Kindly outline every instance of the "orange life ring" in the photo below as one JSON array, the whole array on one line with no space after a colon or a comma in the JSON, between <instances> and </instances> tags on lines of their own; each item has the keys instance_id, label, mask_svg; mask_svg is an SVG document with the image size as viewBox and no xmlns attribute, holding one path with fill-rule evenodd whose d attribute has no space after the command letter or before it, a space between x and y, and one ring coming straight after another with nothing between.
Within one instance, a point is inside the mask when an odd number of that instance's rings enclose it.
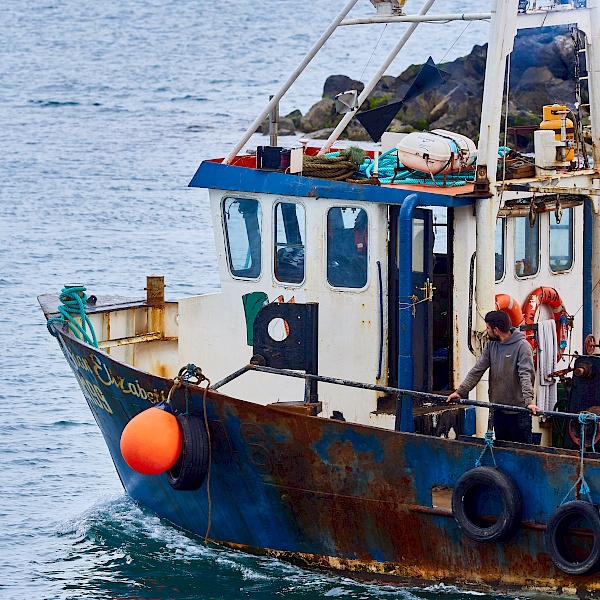
<instances>
[{"instance_id":1,"label":"orange life ring","mask_svg":"<svg viewBox=\"0 0 600 600\"><path fill-rule=\"evenodd\" d=\"M496 309L507 313L510 319L512 326L517 327L523 323L524 317L521 307L515 299L507 294L497 294L495 297L495 301Z\"/></svg>"},{"instance_id":2,"label":"orange life ring","mask_svg":"<svg viewBox=\"0 0 600 600\"><path fill-rule=\"evenodd\" d=\"M553 288L541 286L535 289L527 298L523 306L524 325L533 325L535 322L535 318L538 308L543 304L547 305L552 310L557 332L558 352L557 360L561 359L567 345L567 340L568 334L566 320L569 316L565 308L562 300L557 291ZM532 347L535 361L537 353L538 343L535 332L532 328L525 331L526 338Z\"/></svg>"}]
</instances>

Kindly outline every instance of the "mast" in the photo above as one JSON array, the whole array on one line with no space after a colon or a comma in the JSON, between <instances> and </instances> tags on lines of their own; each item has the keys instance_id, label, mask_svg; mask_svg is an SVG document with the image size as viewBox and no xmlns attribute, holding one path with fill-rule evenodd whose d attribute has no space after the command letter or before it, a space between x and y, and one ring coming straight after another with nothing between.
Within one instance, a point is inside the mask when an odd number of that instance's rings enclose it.
<instances>
[{"instance_id":1,"label":"mast","mask_svg":"<svg viewBox=\"0 0 600 600\"><path fill-rule=\"evenodd\" d=\"M588 82L593 159L595 169L600 168L600 104L600 44L600 0L588 0L587 5L590 16L590 27L586 34ZM598 196L594 196L592 204L592 242L593 246L592 255L592 330L597 339L600 332L600 286L595 285L600 279L600 209ZM600 187L600 181L595 178L593 187Z\"/></svg>"},{"instance_id":2,"label":"mast","mask_svg":"<svg viewBox=\"0 0 600 600\"><path fill-rule=\"evenodd\" d=\"M485 331L484 315L495 307L494 245L496 221L500 200L496 187L496 173L506 62L506 58L513 48L516 26L518 0L493 0L491 14L490 35L487 54L476 177L476 190L483 192L476 202L476 331ZM479 383L476 389L477 401L488 401L487 381ZM478 419L478 435L482 436L486 428L486 419Z\"/></svg>"}]
</instances>

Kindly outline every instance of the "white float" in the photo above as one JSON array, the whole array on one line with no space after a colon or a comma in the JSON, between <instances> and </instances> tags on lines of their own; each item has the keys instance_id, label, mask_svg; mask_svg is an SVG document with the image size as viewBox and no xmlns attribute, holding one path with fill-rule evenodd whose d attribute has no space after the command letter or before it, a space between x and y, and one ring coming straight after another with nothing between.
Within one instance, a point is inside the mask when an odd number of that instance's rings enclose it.
<instances>
[{"instance_id":1,"label":"white float","mask_svg":"<svg viewBox=\"0 0 600 600\"><path fill-rule=\"evenodd\" d=\"M463 135L441 129L437 129L430 132L414 132L407 135L397 144L398 157L401 163L408 168L431 174L446 173L454 173L464 169L474 163L477 155L476 146L472 140Z\"/></svg>"}]
</instances>

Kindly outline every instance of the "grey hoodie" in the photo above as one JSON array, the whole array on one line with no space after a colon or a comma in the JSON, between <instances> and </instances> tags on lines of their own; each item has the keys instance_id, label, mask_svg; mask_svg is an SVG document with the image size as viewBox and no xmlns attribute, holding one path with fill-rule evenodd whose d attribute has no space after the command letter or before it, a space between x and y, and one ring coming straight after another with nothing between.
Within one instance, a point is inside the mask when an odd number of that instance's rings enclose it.
<instances>
[{"instance_id":1,"label":"grey hoodie","mask_svg":"<svg viewBox=\"0 0 600 600\"><path fill-rule=\"evenodd\" d=\"M489 341L484 348L481 356L456 391L462 398L466 398L469 391L475 387L486 370L490 368L489 383L489 401L496 403L524 407L534 403L534 391L535 371L533 363L532 350L523 333L514 326L511 330L511 336L505 342Z\"/></svg>"}]
</instances>

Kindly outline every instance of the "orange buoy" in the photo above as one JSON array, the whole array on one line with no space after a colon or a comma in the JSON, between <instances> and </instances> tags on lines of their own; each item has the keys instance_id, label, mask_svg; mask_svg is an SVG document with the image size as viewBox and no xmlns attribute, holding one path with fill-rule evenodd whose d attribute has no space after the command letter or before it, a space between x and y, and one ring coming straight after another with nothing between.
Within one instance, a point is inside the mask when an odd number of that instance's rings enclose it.
<instances>
[{"instance_id":1,"label":"orange buoy","mask_svg":"<svg viewBox=\"0 0 600 600\"><path fill-rule=\"evenodd\" d=\"M506 294L497 294L495 297L496 310L501 310L507 313L510 319L512 326L517 327L523 323L524 317L521 307L517 301L512 297Z\"/></svg>"},{"instance_id":2,"label":"orange buoy","mask_svg":"<svg viewBox=\"0 0 600 600\"><path fill-rule=\"evenodd\" d=\"M555 322L557 333L558 350L557 361L561 360L567 348L569 326L568 321L569 316L565 308L562 300L557 291L553 288L541 286L535 289L527 298L523 306L523 311L524 321L526 325L533 325L536 321L536 316L538 308L543 304L547 305L552 311ZM535 365L538 349L538 341L533 328L528 328L525 333L527 339L532 346Z\"/></svg>"},{"instance_id":3,"label":"orange buoy","mask_svg":"<svg viewBox=\"0 0 600 600\"><path fill-rule=\"evenodd\" d=\"M173 466L181 454L182 446L182 435L176 417L172 414L156 407L152 407L135 416L125 427L121 436L120 447L123 458L130 467L141 474L154 475L165 472Z\"/></svg>"}]
</instances>

